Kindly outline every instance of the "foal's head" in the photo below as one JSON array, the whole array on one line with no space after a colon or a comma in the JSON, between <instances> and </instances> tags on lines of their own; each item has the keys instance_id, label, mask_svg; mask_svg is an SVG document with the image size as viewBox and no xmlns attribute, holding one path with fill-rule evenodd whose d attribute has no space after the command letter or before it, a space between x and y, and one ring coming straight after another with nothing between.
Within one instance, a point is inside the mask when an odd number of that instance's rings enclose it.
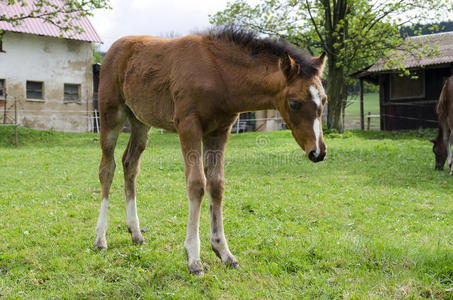
<instances>
[{"instance_id":1,"label":"foal's head","mask_svg":"<svg viewBox=\"0 0 453 300\"><path fill-rule=\"evenodd\" d=\"M280 66L285 78L285 87L278 106L279 111L285 121L291 130L293 135L297 142L306 153L311 161L316 162L322 161L326 154L326 146L323 139L322 120L322 112L327 99L321 80L325 61L325 53L318 57L310 58L307 65L301 65L288 55L280 60ZM302 69L307 67L309 70Z\"/></svg>"},{"instance_id":2,"label":"foal's head","mask_svg":"<svg viewBox=\"0 0 453 300\"><path fill-rule=\"evenodd\" d=\"M441 129L439 129L439 134L437 138L436 139L430 138L428 139L434 144L432 150L433 150L435 157L435 169L438 170L443 170L448 154L447 151L447 147L443 141L443 139L441 133Z\"/></svg>"}]
</instances>

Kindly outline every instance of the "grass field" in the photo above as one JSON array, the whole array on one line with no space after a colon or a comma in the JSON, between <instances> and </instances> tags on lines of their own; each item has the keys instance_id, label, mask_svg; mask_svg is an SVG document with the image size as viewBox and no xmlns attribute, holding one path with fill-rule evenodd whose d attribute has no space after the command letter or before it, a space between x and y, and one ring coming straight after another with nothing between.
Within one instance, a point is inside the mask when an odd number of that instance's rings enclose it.
<instances>
[{"instance_id":1,"label":"grass field","mask_svg":"<svg viewBox=\"0 0 453 300\"><path fill-rule=\"evenodd\" d=\"M0 128L0 298L193 298L231 299L290 298L434 298L453 299L453 178L445 171L434 171L434 158L426 138L435 133L422 131L401 134L376 132L347 131L344 135L333 134L326 137L328 156L325 162L314 164L303 155L288 131L268 133L250 133L232 136L226 155L226 187L224 207L225 229L231 251L240 260L242 270L235 270L224 267L211 250L209 243L209 204L206 198L203 204L200 231L202 260L206 269L204 278L193 277L187 271L183 249L187 216L187 207L182 160L177 135L152 131L150 145L143 155L141 173L138 179L138 203L141 226L149 229L144 235L147 242L144 246L132 246L126 229L122 179L121 152L126 145L128 134L121 134L116 158L118 167L112 189L109 214L108 251L100 252L94 250L94 231L100 204L100 186L96 177L100 153L97 135L42 132L21 129L18 150L11 146L12 128Z\"/></svg>"},{"instance_id":2,"label":"grass field","mask_svg":"<svg viewBox=\"0 0 453 300\"><path fill-rule=\"evenodd\" d=\"M345 112L345 127L348 129L360 129L360 99L358 95L350 96L348 100L350 104L346 107ZM380 111L379 104L379 93L364 93L364 107L365 125L365 129L367 125L367 116L369 112L373 115L379 115ZM379 118L372 118L370 121L370 129L380 129L380 123Z\"/></svg>"}]
</instances>

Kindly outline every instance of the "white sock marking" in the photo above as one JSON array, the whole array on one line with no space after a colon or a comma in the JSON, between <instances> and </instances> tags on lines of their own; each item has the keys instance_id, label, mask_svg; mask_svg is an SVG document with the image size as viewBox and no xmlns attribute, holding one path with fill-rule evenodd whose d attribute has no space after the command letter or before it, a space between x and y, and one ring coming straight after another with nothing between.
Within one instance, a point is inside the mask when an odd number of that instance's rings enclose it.
<instances>
[{"instance_id":1,"label":"white sock marking","mask_svg":"<svg viewBox=\"0 0 453 300\"><path fill-rule=\"evenodd\" d=\"M310 92L312 97L313 102L319 107L321 106L321 100L319 91L315 85L311 85L309 89Z\"/></svg>"},{"instance_id":2,"label":"white sock marking","mask_svg":"<svg viewBox=\"0 0 453 300\"><path fill-rule=\"evenodd\" d=\"M320 153L319 141L320 135L320 123L318 118L317 117L314 121L313 128L314 134L315 132L316 144L316 149L315 156L318 157Z\"/></svg>"},{"instance_id":3,"label":"white sock marking","mask_svg":"<svg viewBox=\"0 0 453 300\"><path fill-rule=\"evenodd\" d=\"M189 201L189 216L186 237L185 241L184 246L187 252L188 260L189 265L196 261L200 260L200 250L199 227L199 218L200 214L201 204L195 203L193 201Z\"/></svg>"},{"instance_id":4,"label":"white sock marking","mask_svg":"<svg viewBox=\"0 0 453 300\"><path fill-rule=\"evenodd\" d=\"M103 199L101 202L101 207L99 216L96 228L97 239L105 236L107 229L108 224L107 223L108 199Z\"/></svg>"},{"instance_id":5,"label":"white sock marking","mask_svg":"<svg viewBox=\"0 0 453 300\"><path fill-rule=\"evenodd\" d=\"M128 199L126 202L126 222L130 230L133 231L135 230L140 231L139 224L139 220L137 214L136 204L136 200L135 198L133 199Z\"/></svg>"}]
</instances>

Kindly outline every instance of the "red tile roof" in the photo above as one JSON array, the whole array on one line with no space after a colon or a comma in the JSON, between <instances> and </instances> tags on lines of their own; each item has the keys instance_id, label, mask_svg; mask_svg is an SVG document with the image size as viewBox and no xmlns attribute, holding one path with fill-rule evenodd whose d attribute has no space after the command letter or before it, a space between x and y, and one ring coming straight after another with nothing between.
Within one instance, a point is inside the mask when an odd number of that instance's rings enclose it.
<instances>
[{"instance_id":1,"label":"red tile roof","mask_svg":"<svg viewBox=\"0 0 453 300\"><path fill-rule=\"evenodd\" d=\"M73 19L71 22L73 26L77 26L83 29L83 32L78 32L78 30L74 30L67 32L63 32L55 25L45 22L41 19L28 18L23 20L19 25L15 26L15 25L4 21L0 21L0 30L48 36L55 37L60 37L60 35L65 38L69 39L92 42L102 43L102 40L95 30L87 17L82 17L78 19ZM28 15L34 7L33 0L23 0L29 4L22 7L18 2L14 5L8 5L4 2L0 0L0 15L7 17L11 17L21 15L21 14ZM53 4L60 6L64 5L63 0L48 0ZM63 22L64 18L61 14L56 18Z\"/></svg>"}]
</instances>

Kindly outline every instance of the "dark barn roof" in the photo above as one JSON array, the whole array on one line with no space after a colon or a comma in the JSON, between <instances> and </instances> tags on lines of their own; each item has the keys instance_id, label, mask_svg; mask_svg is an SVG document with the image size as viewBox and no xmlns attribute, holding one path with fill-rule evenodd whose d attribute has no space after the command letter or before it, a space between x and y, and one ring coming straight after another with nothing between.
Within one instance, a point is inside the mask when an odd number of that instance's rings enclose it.
<instances>
[{"instance_id":1,"label":"dark barn roof","mask_svg":"<svg viewBox=\"0 0 453 300\"><path fill-rule=\"evenodd\" d=\"M431 66L441 65L453 63L453 32L434 34L408 38L401 48L404 48L404 45L411 44L424 46L429 45L432 51L426 51L426 47L409 51L401 50L396 50L390 55L397 56L402 59L402 65L391 64L391 60L389 57L380 59L373 65L362 70L349 75L351 78L361 78L372 82L377 83L377 73L396 71L402 67L409 69L413 69Z\"/></svg>"}]
</instances>

